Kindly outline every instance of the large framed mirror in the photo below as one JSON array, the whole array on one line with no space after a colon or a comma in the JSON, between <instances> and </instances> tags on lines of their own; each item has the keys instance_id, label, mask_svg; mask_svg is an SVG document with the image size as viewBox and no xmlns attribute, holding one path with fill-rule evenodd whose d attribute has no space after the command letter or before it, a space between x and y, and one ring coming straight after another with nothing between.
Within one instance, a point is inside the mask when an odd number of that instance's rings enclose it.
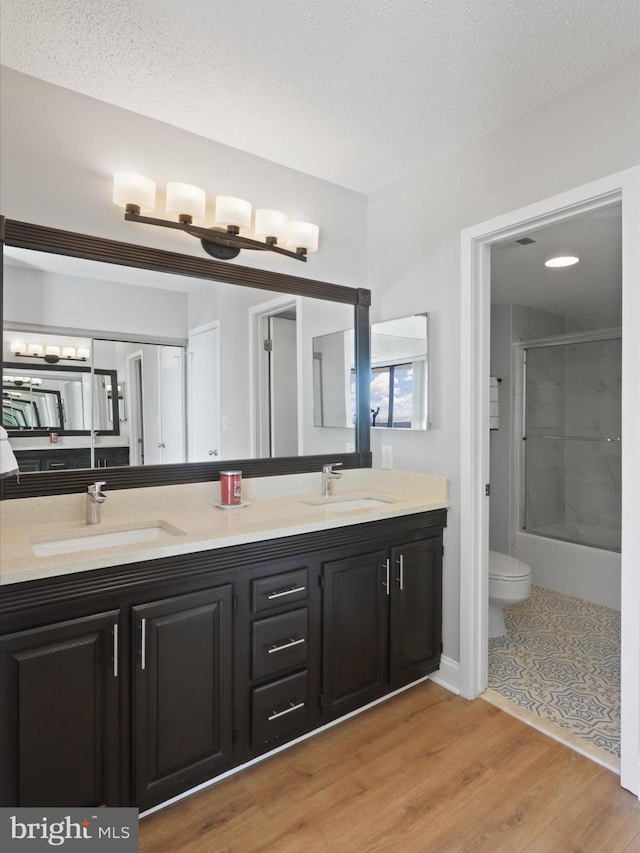
<instances>
[{"instance_id":1,"label":"large framed mirror","mask_svg":"<svg viewBox=\"0 0 640 853\"><path fill-rule=\"evenodd\" d=\"M20 336L64 335L73 348L74 337L90 344L91 358L85 369L102 380L102 392L94 391L111 423L90 426L87 452L71 471L53 470L46 465L14 480L3 480L3 498L74 492L92 481L94 468L110 467L107 487L120 488L206 481L231 465L252 476L320 470L324 462L340 462L349 467L370 467L367 381L369 361L369 291L92 237L3 219L4 249L3 282L3 325L7 349ZM347 322L351 327L356 375L355 416L350 424L327 431L313 424L311 339ZM83 445L49 425L42 434L12 433L13 452L45 455ZM35 363L10 365L33 378ZM47 446L47 432L58 433L56 447Z\"/></svg>"}]
</instances>

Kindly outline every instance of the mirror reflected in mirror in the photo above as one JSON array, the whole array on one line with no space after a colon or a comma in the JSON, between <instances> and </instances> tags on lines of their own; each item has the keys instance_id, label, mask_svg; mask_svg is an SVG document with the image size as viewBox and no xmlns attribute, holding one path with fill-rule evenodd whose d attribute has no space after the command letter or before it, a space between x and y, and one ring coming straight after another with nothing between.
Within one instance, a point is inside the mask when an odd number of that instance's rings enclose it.
<instances>
[{"instance_id":1,"label":"mirror reflected in mirror","mask_svg":"<svg viewBox=\"0 0 640 853\"><path fill-rule=\"evenodd\" d=\"M372 427L418 430L428 430L429 418L428 396L429 386L429 341L428 314L424 313L371 324L371 365L370 398ZM355 408L355 374L353 364L353 332L348 329L313 338L313 352L314 426L319 427L343 427L353 423Z\"/></svg>"}]
</instances>

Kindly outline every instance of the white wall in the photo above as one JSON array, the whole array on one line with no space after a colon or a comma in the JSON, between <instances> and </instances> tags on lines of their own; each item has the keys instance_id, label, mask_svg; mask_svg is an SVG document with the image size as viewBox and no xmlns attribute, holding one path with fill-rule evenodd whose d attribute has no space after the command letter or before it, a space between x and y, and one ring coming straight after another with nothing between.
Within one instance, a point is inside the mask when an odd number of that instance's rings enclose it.
<instances>
[{"instance_id":1,"label":"white wall","mask_svg":"<svg viewBox=\"0 0 640 853\"><path fill-rule=\"evenodd\" d=\"M459 397L460 233L462 229L639 163L639 78L637 57L620 64L575 89L502 126L457 151L369 197L368 216L368 265L374 320L427 311L431 319L431 396L432 428L428 433L374 431L374 464L379 464L381 443L393 445L395 467L442 474L451 478L451 499L444 568L444 654L459 660L459 508L460 402ZM389 210L394 210L393 241L389 240Z\"/></svg>"},{"instance_id":2,"label":"white wall","mask_svg":"<svg viewBox=\"0 0 640 853\"><path fill-rule=\"evenodd\" d=\"M150 337L157 341L167 338L187 340L187 294L179 292L73 276L69 276L6 265L4 272L4 289L3 300L5 325L22 324L30 328L41 326L57 329L77 329L86 332L97 332L115 337L119 335Z\"/></svg>"}]
</instances>

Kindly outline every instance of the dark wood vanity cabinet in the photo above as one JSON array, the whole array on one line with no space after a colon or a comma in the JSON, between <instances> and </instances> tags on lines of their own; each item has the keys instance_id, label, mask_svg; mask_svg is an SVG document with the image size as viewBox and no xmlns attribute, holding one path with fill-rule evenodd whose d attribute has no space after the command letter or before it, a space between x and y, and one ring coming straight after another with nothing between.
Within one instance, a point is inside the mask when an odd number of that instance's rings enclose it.
<instances>
[{"instance_id":1,"label":"dark wood vanity cabinet","mask_svg":"<svg viewBox=\"0 0 640 853\"><path fill-rule=\"evenodd\" d=\"M427 538L351 556L345 559L325 562L323 566L324 601L323 620L323 696L326 715L330 718L346 713L375 699L387 692L416 680L436 669L439 663L441 648L441 607L442 533L438 532Z\"/></svg>"},{"instance_id":2,"label":"dark wood vanity cabinet","mask_svg":"<svg viewBox=\"0 0 640 853\"><path fill-rule=\"evenodd\" d=\"M114 610L6 635L0 638L0 656L2 699L0 724L2 736L2 806L98 806L120 803L120 702L121 678L118 649L119 643L120 613Z\"/></svg>"},{"instance_id":3,"label":"dark wood vanity cabinet","mask_svg":"<svg viewBox=\"0 0 640 853\"><path fill-rule=\"evenodd\" d=\"M446 510L429 512L208 551L5 586L0 597L2 686L1 751L2 805L39 806L137 805L141 811L306 733L436 669L440 659L442 539Z\"/></svg>"},{"instance_id":4,"label":"dark wood vanity cabinet","mask_svg":"<svg viewBox=\"0 0 640 853\"><path fill-rule=\"evenodd\" d=\"M433 671L438 667L441 654L442 614L442 535L437 535L415 542L409 542L390 548L389 605L390 609L389 644L389 681L392 689L405 685Z\"/></svg>"},{"instance_id":5,"label":"dark wood vanity cabinet","mask_svg":"<svg viewBox=\"0 0 640 853\"><path fill-rule=\"evenodd\" d=\"M232 606L232 585L228 585L132 607L132 634L134 650L133 681L133 742L135 803L163 800L181 788L186 788L213 777L231 763L232 750L231 678L232 660L231 614Z\"/></svg>"},{"instance_id":6,"label":"dark wood vanity cabinet","mask_svg":"<svg viewBox=\"0 0 640 853\"><path fill-rule=\"evenodd\" d=\"M53 447L49 449L23 450L15 450L15 455L21 472L53 471L58 470L91 468L91 456L89 448L75 448ZM103 446L95 448L95 468L129 466L129 446Z\"/></svg>"}]
</instances>

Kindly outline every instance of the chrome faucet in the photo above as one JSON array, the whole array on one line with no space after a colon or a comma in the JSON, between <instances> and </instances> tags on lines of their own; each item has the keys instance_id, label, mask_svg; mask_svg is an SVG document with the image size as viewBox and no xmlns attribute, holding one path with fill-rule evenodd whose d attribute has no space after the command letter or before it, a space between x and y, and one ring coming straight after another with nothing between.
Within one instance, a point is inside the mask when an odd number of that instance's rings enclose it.
<instances>
[{"instance_id":1,"label":"chrome faucet","mask_svg":"<svg viewBox=\"0 0 640 853\"><path fill-rule=\"evenodd\" d=\"M333 470L333 468L342 465L342 463L333 463L322 466L322 488L321 493L323 497L329 497L332 493L332 480L341 478L342 474Z\"/></svg>"},{"instance_id":2,"label":"chrome faucet","mask_svg":"<svg viewBox=\"0 0 640 853\"><path fill-rule=\"evenodd\" d=\"M87 492L86 513L86 523L90 525L97 525L100 521L100 508L102 503L106 500L106 496L101 490L107 481L100 481L88 486Z\"/></svg>"}]
</instances>

